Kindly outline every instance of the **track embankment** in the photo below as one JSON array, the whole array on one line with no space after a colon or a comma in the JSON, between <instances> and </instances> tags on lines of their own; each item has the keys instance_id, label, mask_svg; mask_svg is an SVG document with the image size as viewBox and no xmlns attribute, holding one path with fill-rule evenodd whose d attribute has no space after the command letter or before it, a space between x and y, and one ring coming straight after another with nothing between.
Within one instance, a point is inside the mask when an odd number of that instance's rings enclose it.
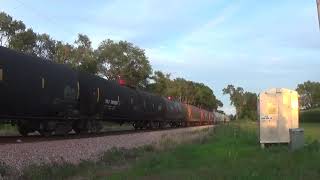
<instances>
[{"instance_id":1,"label":"track embankment","mask_svg":"<svg viewBox=\"0 0 320 180\"><path fill-rule=\"evenodd\" d=\"M180 135L195 134L193 132L214 127L212 124L207 126L202 126L183 128L139 132L120 134L116 134L105 136L88 137L64 139L54 139L43 141L24 143L13 143L0 145L0 162L4 163L5 165L18 171L18 172L22 170L26 167L33 164L52 163L66 162L76 164L84 160L98 160L103 153L113 148L124 148L128 149L140 146L147 145L159 142L164 137L168 138Z\"/></svg>"}]
</instances>

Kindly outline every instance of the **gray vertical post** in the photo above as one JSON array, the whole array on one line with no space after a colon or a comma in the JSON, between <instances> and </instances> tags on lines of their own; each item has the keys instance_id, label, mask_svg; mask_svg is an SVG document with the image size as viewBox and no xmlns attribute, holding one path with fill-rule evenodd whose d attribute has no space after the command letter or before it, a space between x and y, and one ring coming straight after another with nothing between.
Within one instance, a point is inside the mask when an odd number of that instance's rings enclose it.
<instances>
[{"instance_id":1,"label":"gray vertical post","mask_svg":"<svg viewBox=\"0 0 320 180\"><path fill-rule=\"evenodd\" d=\"M316 0L317 8L318 14L319 28L320 30L320 0Z\"/></svg>"}]
</instances>

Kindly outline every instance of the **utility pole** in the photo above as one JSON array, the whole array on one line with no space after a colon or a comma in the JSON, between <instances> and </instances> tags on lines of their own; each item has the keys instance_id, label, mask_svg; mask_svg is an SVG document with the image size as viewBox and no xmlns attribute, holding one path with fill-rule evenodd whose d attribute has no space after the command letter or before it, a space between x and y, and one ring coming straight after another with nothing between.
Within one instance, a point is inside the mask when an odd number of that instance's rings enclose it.
<instances>
[{"instance_id":1,"label":"utility pole","mask_svg":"<svg viewBox=\"0 0 320 180\"><path fill-rule=\"evenodd\" d=\"M320 0L316 0L317 8L318 14L319 28L320 30Z\"/></svg>"}]
</instances>

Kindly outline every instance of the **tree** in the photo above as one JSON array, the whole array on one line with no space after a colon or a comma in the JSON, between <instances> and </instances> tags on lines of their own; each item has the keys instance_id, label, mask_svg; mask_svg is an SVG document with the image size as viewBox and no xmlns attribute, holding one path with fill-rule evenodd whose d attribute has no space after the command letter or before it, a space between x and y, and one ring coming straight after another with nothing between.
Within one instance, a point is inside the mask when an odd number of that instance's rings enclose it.
<instances>
[{"instance_id":1,"label":"tree","mask_svg":"<svg viewBox=\"0 0 320 180\"><path fill-rule=\"evenodd\" d=\"M319 107L320 105L320 84L319 82L315 82L307 81L302 84L298 84L297 89L296 89L300 96L300 107L305 109L309 109Z\"/></svg>"},{"instance_id":2,"label":"tree","mask_svg":"<svg viewBox=\"0 0 320 180\"><path fill-rule=\"evenodd\" d=\"M164 74L163 72L159 71L155 71L153 76L150 79L154 81L154 83L150 83L147 85L147 89L150 91L151 91L156 94L164 96L168 96L168 91L167 91L170 85L170 74Z\"/></svg>"},{"instance_id":3,"label":"tree","mask_svg":"<svg viewBox=\"0 0 320 180\"><path fill-rule=\"evenodd\" d=\"M252 120L256 120L257 118L257 94L250 92L245 92L244 95L244 101L242 111L240 115L240 118L248 118Z\"/></svg>"},{"instance_id":4,"label":"tree","mask_svg":"<svg viewBox=\"0 0 320 180\"><path fill-rule=\"evenodd\" d=\"M218 107L223 107L223 104L220 100L216 99L216 106L213 108L218 109Z\"/></svg>"},{"instance_id":5,"label":"tree","mask_svg":"<svg viewBox=\"0 0 320 180\"><path fill-rule=\"evenodd\" d=\"M67 64L71 66L72 66L72 61L74 49L73 45L66 43L65 45L63 42L59 41L57 41L55 47L55 53L53 57L54 62L62 64Z\"/></svg>"},{"instance_id":6,"label":"tree","mask_svg":"<svg viewBox=\"0 0 320 180\"><path fill-rule=\"evenodd\" d=\"M236 110L236 115L238 118L240 114L243 101L243 88L239 87L236 88L232 85L228 85L227 87L223 89L223 94L229 94L230 98L230 104L234 106L235 106Z\"/></svg>"},{"instance_id":7,"label":"tree","mask_svg":"<svg viewBox=\"0 0 320 180\"><path fill-rule=\"evenodd\" d=\"M166 74L160 71L156 71L151 78L154 82L148 85L148 89L154 93L164 96L169 96L176 100L193 105L206 109L210 111L215 110L219 107L223 106L222 102L216 99L216 97L211 89L207 86L202 83L192 82L194 81L188 81L182 78L177 78L173 80L170 79L170 74Z\"/></svg>"},{"instance_id":8,"label":"tree","mask_svg":"<svg viewBox=\"0 0 320 180\"><path fill-rule=\"evenodd\" d=\"M19 21L13 20L11 16L3 12L0 12L0 45L3 46L7 47L12 37L18 33L19 33L25 30L25 24L21 21Z\"/></svg>"},{"instance_id":9,"label":"tree","mask_svg":"<svg viewBox=\"0 0 320 180\"><path fill-rule=\"evenodd\" d=\"M230 98L231 105L235 106L236 110L236 117L237 119L241 118L245 118L256 119L257 99L257 95L254 93L248 92L244 92L244 90L242 87L238 87L236 88L232 85L228 85L227 87L223 89L223 94L229 94Z\"/></svg>"},{"instance_id":10,"label":"tree","mask_svg":"<svg viewBox=\"0 0 320 180\"><path fill-rule=\"evenodd\" d=\"M87 35L79 34L78 35L78 39L75 41L76 47L74 50L74 56L72 64L75 68L89 73L96 74L98 71L98 60L95 56L94 51L93 53L92 43Z\"/></svg>"},{"instance_id":11,"label":"tree","mask_svg":"<svg viewBox=\"0 0 320 180\"><path fill-rule=\"evenodd\" d=\"M99 64L99 69L101 73L111 80L116 80L118 77L120 75L126 79L129 84L136 86L140 86L145 87L147 78L151 75L151 67L143 49L141 49L133 44L126 41L119 41L118 43L109 39L102 42L98 48L96 52L98 58Z\"/></svg>"},{"instance_id":12,"label":"tree","mask_svg":"<svg viewBox=\"0 0 320 180\"><path fill-rule=\"evenodd\" d=\"M9 47L13 49L33 55L35 54L34 49L34 48L36 45L37 36L36 33L34 33L32 29L28 29L27 31L23 31L16 34L11 37L9 43Z\"/></svg>"},{"instance_id":13,"label":"tree","mask_svg":"<svg viewBox=\"0 0 320 180\"><path fill-rule=\"evenodd\" d=\"M56 41L51 38L50 37L48 34L38 34L36 40L36 44L34 48L34 51L37 56L40 57L51 60L55 59L54 58L56 45Z\"/></svg>"}]
</instances>

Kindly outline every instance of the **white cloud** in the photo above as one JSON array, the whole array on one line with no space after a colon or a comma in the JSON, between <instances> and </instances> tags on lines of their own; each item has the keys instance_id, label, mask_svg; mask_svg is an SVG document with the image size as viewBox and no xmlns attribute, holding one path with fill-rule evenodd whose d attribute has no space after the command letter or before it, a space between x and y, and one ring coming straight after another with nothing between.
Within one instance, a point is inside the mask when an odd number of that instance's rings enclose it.
<instances>
[{"instance_id":1,"label":"white cloud","mask_svg":"<svg viewBox=\"0 0 320 180\"><path fill-rule=\"evenodd\" d=\"M194 45L195 44L202 47L207 47L211 45L213 44L211 43L217 43L215 40L224 38L221 34L217 33L216 29L217 27L222 25L229 19L230 19L239 8L239 5L232 3L227 6L227 7L223 9L221 13L214 15L210 21L204 24L198 28L196 28L182 39L180 41L180 46L186 46L186 44L190 46Z\"/></svg>"},{"instance_id":2,"label":"white cloud","mask_svg":"<svg viewBox=\"0 0 320 180\"><path fill-rule=\"evenodd\" d=\"M239 7L237 4L231 3L219 13L214 15L210 20L197 27L186 33L180 38L168 46L160 45L158 47L150 48L146 48L146 52L151 61L156 64L163 63L172 63L188 65L193 66L200 66L204 65L209 66L214 63L215 65L222 64L231 59L229 54L223 54L217 52L213 49L217 44L216 39L222 38L215 30L216 27L220 26L233 16L236 11Z\"/></svg>"}]
</instances>

